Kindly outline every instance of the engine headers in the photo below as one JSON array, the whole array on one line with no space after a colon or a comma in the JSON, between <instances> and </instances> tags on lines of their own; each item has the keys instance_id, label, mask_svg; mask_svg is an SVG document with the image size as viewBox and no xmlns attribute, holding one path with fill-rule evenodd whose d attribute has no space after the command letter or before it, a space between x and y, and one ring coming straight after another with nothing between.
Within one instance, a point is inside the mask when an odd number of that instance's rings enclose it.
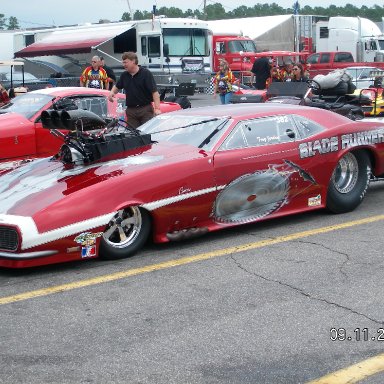
<instances>
[{"instance_id":1,"label":"engine headers","mask_svg":"<svg viewBox=\"0 0 384 384\"><path fill-rule=\"evenodd\" d=\"M72 131L76 130L79 131L83 131L96 130L105 128L107 124L101 117L91 111L80 109L74 110L46 110L41 113L41 119L43 127L49 129L63 129Z\"/></svg>"}]
</instances>

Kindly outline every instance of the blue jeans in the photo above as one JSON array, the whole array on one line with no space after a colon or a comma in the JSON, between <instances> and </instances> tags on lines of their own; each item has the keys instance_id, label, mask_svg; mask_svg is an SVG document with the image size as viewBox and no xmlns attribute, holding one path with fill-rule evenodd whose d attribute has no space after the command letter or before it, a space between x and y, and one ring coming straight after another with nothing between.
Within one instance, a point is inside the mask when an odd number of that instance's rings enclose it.
<instances>
[{"instance_id":1,"label":"blue jeans","mask_svg":"<svg viewBox=\"0 0 384 384\"><path fill-rule=\"evenodd\" d=\"M232 92L228 92L224 94L220 94L221 105L222 104L229 104L231 100L232 96Z\"/></svg>"}]
</instances>

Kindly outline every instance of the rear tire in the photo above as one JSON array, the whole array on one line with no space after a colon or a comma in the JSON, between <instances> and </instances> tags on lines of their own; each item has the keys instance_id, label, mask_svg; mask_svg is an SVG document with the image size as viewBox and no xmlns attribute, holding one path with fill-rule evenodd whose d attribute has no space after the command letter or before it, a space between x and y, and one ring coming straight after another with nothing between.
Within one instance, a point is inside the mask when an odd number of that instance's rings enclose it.
<instances>
[{"instance_id":1,"label":"rear tire","mask_svg":"<svg viewBox=\"0 0 384 384\"><path fill-rule=\"evenodd\" d=\"M358 151L354 152L348 152L340 159L332 174L328 189L327 196L326 206L332 213L344 213L354 210L362 201L368 188L371 174L371 163L368 154L364 151Z\"/></svg>"}]
</instances>

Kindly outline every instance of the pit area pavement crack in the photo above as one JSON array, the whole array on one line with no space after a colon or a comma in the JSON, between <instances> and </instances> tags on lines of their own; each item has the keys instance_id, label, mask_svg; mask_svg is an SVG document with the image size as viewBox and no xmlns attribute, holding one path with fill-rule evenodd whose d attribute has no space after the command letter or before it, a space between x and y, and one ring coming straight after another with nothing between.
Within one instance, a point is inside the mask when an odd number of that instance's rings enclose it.
<instances>
[{"instance_id":1,"label":"pit area pavement crack","mask_svg":"<svg viewBox=\"0 0 384 384\"><path fill-rule=\"evenodd\" d=\"M242 270L248 274L253 276L264 280L268 282L275 283L290 289L311 300L325 303L329 305L332 305L336 307L365 318L375 323L380 325L384 325L384 321L381 321L348 307L328 300L324 298L314 296L300 288L290 284L258 274L254 272L248 270L233 256L235 255L230 255L230 257L234 262L238 268Z\"/></svg>"}]
</instances>

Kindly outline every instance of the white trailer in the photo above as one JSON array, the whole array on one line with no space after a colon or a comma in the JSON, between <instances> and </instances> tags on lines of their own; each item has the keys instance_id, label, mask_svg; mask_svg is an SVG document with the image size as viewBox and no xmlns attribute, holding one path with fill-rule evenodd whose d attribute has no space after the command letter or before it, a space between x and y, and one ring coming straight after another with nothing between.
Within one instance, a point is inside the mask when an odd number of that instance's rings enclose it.
<instances>
[{"instance_id":1,"label":"white trailer","mask_svg":"<svg viewBox=\"0 0 384 384\"><path fill-rule=\"evenodd\" d=\"M6 60L8 61L13 59L14 53L14 31L10 31L0 30L0 38L1 42L0 53L0 60Z\"/></svg>"}]
</instances>

